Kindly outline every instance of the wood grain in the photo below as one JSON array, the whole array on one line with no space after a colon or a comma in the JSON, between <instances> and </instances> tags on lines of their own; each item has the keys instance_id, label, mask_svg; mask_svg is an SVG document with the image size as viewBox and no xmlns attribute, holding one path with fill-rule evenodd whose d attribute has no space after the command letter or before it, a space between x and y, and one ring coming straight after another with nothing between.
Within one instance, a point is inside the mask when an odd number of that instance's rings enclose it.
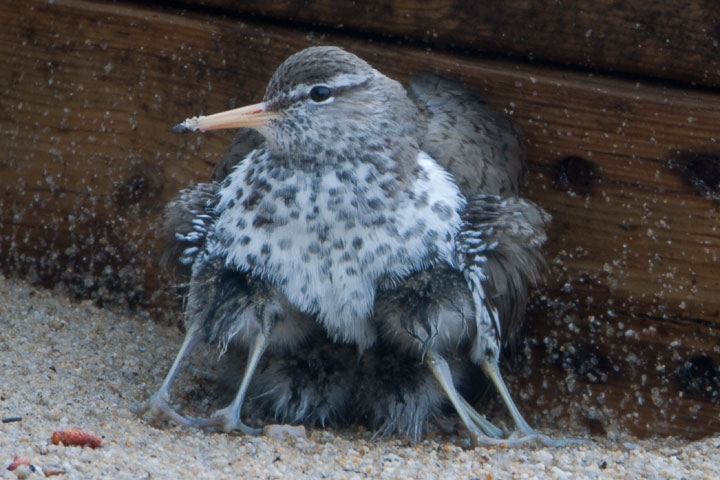
<instances>
[{"instance_id":1,"label":"wood grain","mask_svg":"<svg viewBox=\"0 0 720 480\"><path fill-rule=\"evenodd\" d=\"M177 297L157 265L159 246L157 219L165 203L186 185L206 180L233 133L177 137L168 128L184 118L257 101L276 66L290 54L310 44L337 44L357 53L390 76L406 82L411 72L428 68L460 78L488 96L491 106L512 115L525 132L531 170L528 194L554 216L548 249L552 272L530 315L521 360L512 368L520 405L539 426L567 415L596 433L626 427L638 434L697 436L720 431L720 301L718 189L720 185L720 96L711 93L451 54L340 35L313 36L308 30L241 22L203 14L77 1L31 2L21 11L0 3L0 135L0 252L3 271L22 270L41 284L69 283L80 296L151 311L178 320Z\"/></svg>"},{"instance_id":2,"label":"wood grain","mask_svg":"<svg viewBox=\"0 0 720 480\"><path fill-rule=\"evenodd\" d=\"M620 72L668 79L715 87L720 86L720 11L715 0L693 0L686 2L639 0L628 2L613 0L582 0L570 2L546 2L519 0L508 0L500 2L437 0L374 0L359 2L335 2L331 0L285 0L269 2L262 0L236 2L229 0L184 0L190 6L212 6L229 12L322 26L342 32L366 33L426 43L434 49L453 48L488 54L517 57L537 61L580 66L594 70Z\"/></svg>"}]
</instances>

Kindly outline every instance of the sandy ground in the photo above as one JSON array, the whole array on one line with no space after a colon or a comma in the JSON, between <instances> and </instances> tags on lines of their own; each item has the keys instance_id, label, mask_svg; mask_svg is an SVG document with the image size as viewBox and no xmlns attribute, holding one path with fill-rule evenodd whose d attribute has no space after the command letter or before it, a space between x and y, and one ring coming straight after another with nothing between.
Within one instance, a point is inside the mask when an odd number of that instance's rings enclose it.
<instances>
[{"instance_id":1,"label":"sandy ground","mask_svg":"<svg viewBox=\"0 0 720 480\"><path fill-rule=\"evenodd\" d=\"M612 438L589 439L585 444L560 448L464 448L465 436L433 434L419 445L411 445L404 439L372 440L371 433L360 428L344 431L313 429L307 439L273 439L200 432L167 425L153 426L135 416L129 408L145 400L158 387L183 337L177 328L159 326L145 318L118 315L85 303L72 303L61 294L36 289L23 282L0 278L0 420L0 478L40 478L44 474L67 478L438 478L720 478L720 436L696 442L673 439L640 440L619 435ZM203 383L195 376L186 374L174 391L182 408L208 409ZM53 431L79 428L102 437L103 447L96 449L53 445L50 440ZM31 464L10 472L6 469L16 455L27 458ZM559 425L555 431L545 431L554 436L563 436L564 429Z\"/></svg>"}]
</instances>

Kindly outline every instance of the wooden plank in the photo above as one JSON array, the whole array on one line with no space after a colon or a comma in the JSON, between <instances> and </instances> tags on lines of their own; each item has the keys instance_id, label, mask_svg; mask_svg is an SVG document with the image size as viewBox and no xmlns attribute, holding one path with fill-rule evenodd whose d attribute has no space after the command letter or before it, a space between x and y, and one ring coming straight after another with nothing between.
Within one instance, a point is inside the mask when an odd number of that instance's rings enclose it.
<instances>
[{"instance_id":1,"label":"wooden plank","mask_svg":"<svg viewBox=\"0 0 720 480\"><path fill-rule=\"evenodd\" d=\"M361 2L334 2L330 0L285 0L273 2L254 0L239 2L228 0L184 0L187 5L213 6L230 12L327 27L343 32L363 32L426 43L434 49L447 47L539 61L581 66L595 70L620 72L668 79L715 87L720 86L720 11L713 0L694 0L687 2L640 0L621 2L613 0L582 0L571 2L530 2L523 0L458 2L451 0L373 0Z\"/></svg>"},{"instance_id":2,"label":"wooden plank","mask_svg":"<svg viewBox=\"0 0 720 480\"><path fill-rule=\"evenodd\" d=\"M202 15L78 1L30 2L22 12L0 3L0 103L6 115L0 119L3 148L0 164L0 254L3 270L24 269L49 285L63 279L83 295L177 316L169 280L158 272L157 218L164 204L188 183L206 180L232 134L173 136L168 127L190 115L216 111L258 100L273 70L288 55L310 44L339 44L359 54L388 75L406 82L411 71L432 68L463 79L474 89L487 93L492 107L512 113L526 134L531 171L527 194L554 215L547 254L552 267L548 287L529 316L525 364L516 367L515 384L523 407L539 425L560 415L600 432L619 425L639 434L678 434L694 436L720 431L720 349L717 342L720 320L718 257L720 241L718 199L720 96L706 92L680 89L397 46L338 35L312 36L307 30L246 23Z\"/></svg>"}]
</instances>

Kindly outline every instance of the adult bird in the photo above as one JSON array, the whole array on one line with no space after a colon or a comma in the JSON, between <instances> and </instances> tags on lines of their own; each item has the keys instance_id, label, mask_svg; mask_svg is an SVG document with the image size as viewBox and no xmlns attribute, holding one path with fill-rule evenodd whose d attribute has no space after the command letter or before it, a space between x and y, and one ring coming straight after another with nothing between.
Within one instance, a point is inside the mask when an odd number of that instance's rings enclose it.
<instances>
[{"instance_id":1,"label":"adult bird","mask_svg":"<svg viewBox=\"0 0 720 480\"><path fill-rule=\"evenodd\" d=\"M461 351L481 367L501 395L523 437L512 442L542 439L523 419L511 399L498 368L500 345L518 329L530 285L537 283L542 262L541 250L549 217L539 207L518 197L524 173L524 158L520 139L507 120L489 111L484 104L459 85L427 73L414 79L409 92L356 56L336 47L311 47L288 58L272 76L261 103L213 115L189 119L174 128L177 132L202 131L224 128L253 128L265 139L218 184L211 184L212 199L200 201L202 211L192 218L192 232L179 232L178 240L189 244L182 255L192 268L185 319L187 336L165 381L141 412L191 425L258 433L241 422L241 410L251 379L265 350L296 352L305 338L328 338L328 342L354 344L361 353L377 343L426 360L430 371L478 443L508 443L458 393L446 358ZM183 358L202 340L221 344L222 350L235 343L249 348L248 362L234 401L209 419L193 419L176 414L167 404L169 388ZM188 196L205 198L206 192L195 189Z\"/></svg>"}]
</instances>

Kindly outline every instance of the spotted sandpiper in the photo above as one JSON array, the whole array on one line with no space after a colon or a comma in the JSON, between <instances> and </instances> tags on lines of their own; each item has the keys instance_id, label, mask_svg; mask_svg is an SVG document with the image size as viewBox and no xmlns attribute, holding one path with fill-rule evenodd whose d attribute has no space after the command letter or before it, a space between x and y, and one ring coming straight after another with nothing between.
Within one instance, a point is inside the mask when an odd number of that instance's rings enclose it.
<instances>
[{"instance_id":1,"label":"spotted sandpiper","mask_svg":"<svg viewBox=\"0 0 720 480\"><path fill-rule=\"evenodd\" d=\"M190 190L181 204L190 214L190 227L178 232L178 241L187 245L181 259L192 267L185 319L187 336L162 386L139 412L187 425L259 433L241 421L242 406L257 364L267 348L281 355L291 355L308 338L355 345L360 353L379 345L425 360L439 388L453 404L477 444L514 444L534 440L553 442L528 426L511 399L497 366L501 344L514 334L523 317L528 288L538 282L548 216L540 207L518 197L525 169L522 145L511 124L458 84L427 73L414 78L409 91L356 56L336 47L311 47L288 58L272 76L261 103L213 115L192 118L173 128L176 133L230 128L252 128L265 138L219 183L201 187L215 192L208 200L207 190ZM202 340L219 344L222 351L235 344L250 351L240 386L233 402L209 419L186 418L168 407L169 388L183 358ZM461 354L482 367L510 411L521 436L507 439L458 394L446 357Z\"/></svg>"}]
</instances>

